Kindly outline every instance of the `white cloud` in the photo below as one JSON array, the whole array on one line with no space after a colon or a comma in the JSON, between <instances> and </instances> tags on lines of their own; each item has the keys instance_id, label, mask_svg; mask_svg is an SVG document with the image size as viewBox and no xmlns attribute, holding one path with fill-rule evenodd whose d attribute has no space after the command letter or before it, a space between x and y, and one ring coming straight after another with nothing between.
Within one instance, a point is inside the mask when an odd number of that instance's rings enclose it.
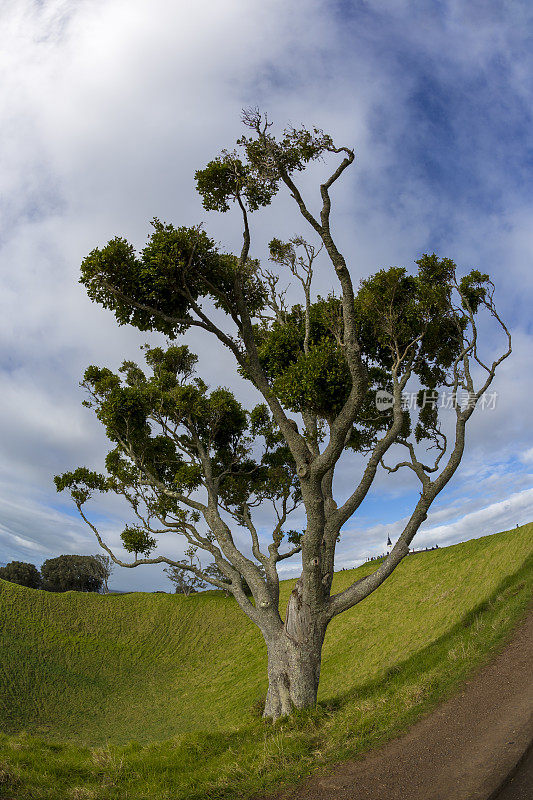
<instances>
[{"instance_id":1,"label":"white cloud","mask_svg":"<svg viewBox=\"0 0 533 800\"><path fill-rule=\"evenodd\" d=\"M416 544L422 547L435 544L447 545L512 528L518 525L526 524L531 521L531 510L533 506L533 488L529 488L511 495L504 500L493 503L488 506L466 514L455 522L445 525L431 527L431 516L429 520L430 527L420 531L416 538Z\"/></svg>"},{"instance_id":2,"label":"white cloud","mask_svg":"<svg viewBox=\"0 0 533 800\"><path fill-rule=\"evenodd\" d=\"M335 229L355 279L387 264L409 264L424 250L446 243L446 253L466 267L477 265L496 273L501 308L515 321L515 355L503 366L496 383L501 401L494 412L479 413L472 422L461 482L442 499L461 510L467 491L479 504L477 474L490 478L493 502L521 488L525 472L509 465L513 458L530 464L531 439L527 399L533 393L529 365L532 342L528 329L531 243L523 198L506 167L503 150L484 164L493 144L490 125L476 127L476 142L462 110L450 118L454 141L450 159L467 156L481 188L497 196L504 211L487 214L462 198L463 186L452 199L439 183L429 186L424 164L404 160L403 143L414 143L435 124L431 112L414 120L409 111L423 75L448 87L488 74L497 59L505 66L507 96L528 103L526 56L520 34L527 21L527 7L517 4L506 22L493 7L474 16L463 4L445 3L440 18L407 2L375 4L371 14L356 22L336 16L331 3L309 0L299 3L202 0L196 4L135 0L7 0L2 11L0 118L4 140L0 162L0 186L5 224L0 236L2 291L0 295L0 514L3 561L23 552L95 551L95 543L80 521L66 513L53 491L52 474L83 463L98 467L105 451L105 437L88 411L79 407L83 395L77 384L87 363L118 365L123 358L138 358L138 346L151 336L117 326L112 315L89 302L77 280L80 261L91 249L119 233L141 246L153 215L182 225L206 220L208 232L230 249L240 246L239 221L230 215L206 215L194 190L193 172L241 134L238 119L241 107L258 103L280 122L317 123L357 149L354 174L335 190ZM288 198L281 196L271 208L253 218L254 254L263 256L271 234L286 236L305 231ZM191 336L207 379L214 384L234 381L232 360L201 336ZM400 473L392 485L380 474L375 487L382 504L389 500L388 520L412 483ZM338 492L346 495L360 470L360 461L353 458L339 474ZM117 507L103 504L97 508L111 518L106 530L115 539L121 526ZM318 199L313 173L301 178L305 194ZM334 278L327 272L317 277L317 289L328 290ZM379 513L373 500L360 510L370 517ZM139 578L121 577L149 586L155 573ZM367 549L377 544L378 528L365 539Z\"/></svg>"},{"instance_id":3,"label":"white cloud","mask_svg":"<svg viewBox=\"0 0 533 800\"><path fill-rule=\"evenodd\" d=\"M523 462L528 463L533 463L533 447L524 451L520 456L520 458Z\"/></svg>"},{"instance_id":4,"label":"white cloud","mask_svg":"<svg viewBox=\"0 0 533 800\"><path fill-rule=\"evenodd\" d=\"M533 487L509 495L506 499L495 502L472 511L468 500L464 500L461 506L430 513L428 520L417 534L411 546L417 549L423 549L437 544L441 547L507 530L531 521L531 511L533 503ZM378 524L365 529L347 531L342 538L336 561L337 568L354 566L372 556L383 554L386 550L387 537L390 536L393 544L401 533L408 519L407 517L388 524ZM435 525L433 523L447 517L451 520L447 524Z\"/></svg>"}]
</instances>

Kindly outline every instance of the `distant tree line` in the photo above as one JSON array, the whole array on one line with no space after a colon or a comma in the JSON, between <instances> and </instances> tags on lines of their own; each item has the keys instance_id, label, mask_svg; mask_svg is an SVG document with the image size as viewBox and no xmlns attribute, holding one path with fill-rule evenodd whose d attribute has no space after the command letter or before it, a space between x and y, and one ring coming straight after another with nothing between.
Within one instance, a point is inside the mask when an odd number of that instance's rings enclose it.
<instances>
[{"instance_id":1,"label":"distant tree line","mask_svg":"<svg viewBox=\"0 0 533 800\"><path fill-rule=\"evenodd\" d=\"M89 592L108 592L108 581L114 566L109 556L102 554L95 555L63 555L43 561L40 572L36 566L30 563L18 561L13 561L0 568L0 578L23 586L54 592L76 591Z\"/></svg>"}]
</instances>

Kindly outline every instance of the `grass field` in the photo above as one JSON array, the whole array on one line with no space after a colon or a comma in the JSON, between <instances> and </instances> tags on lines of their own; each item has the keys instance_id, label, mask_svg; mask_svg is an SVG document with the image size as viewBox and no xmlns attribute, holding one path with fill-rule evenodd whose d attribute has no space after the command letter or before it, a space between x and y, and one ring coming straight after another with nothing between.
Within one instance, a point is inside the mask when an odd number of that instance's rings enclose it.
<instances>
[{"instance_id":1,"label":"grass field","mask_svg":"<svg viewBox=\"0 0 533 800\"><path fill-rule=\"evenodd\" d=\"M506 638L529 603L533 587L533 523L511 531L408 557L379 591L331 623L326 639L318 708L273 726L263 724L256 713L266 689L264 645L260 636L231 599L216 591L193 596L137 594L104 596L77 593L51 594L0 582L0 798L91 800L196 800L244 797L309 773L313 769L356 754L395 734L449 693ZM375 563L335 575L335 591L377 567ZM282 584L282 602L286 602L293 583Z\"/></svg>"}]
</instances>

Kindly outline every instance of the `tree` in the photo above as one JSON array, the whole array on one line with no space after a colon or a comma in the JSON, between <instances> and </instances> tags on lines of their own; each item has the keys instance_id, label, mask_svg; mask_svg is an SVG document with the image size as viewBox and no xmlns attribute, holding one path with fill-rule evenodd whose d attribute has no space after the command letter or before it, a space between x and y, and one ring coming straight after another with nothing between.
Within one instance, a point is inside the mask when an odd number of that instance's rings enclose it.
<instances>
[{"instance_id":1,"label":"tree","mask_svg":"<svg viewBox=\"0 0 533 800\"><path fill-rule=\"evenodd\" d=\"M178 566L170 566L164 569L175 588L175 592L187 596L197 591L197 590L205 587L205 582L196 574L188 570L189 566L197 566L201 571L201 564L196 554L197 548L191 546L184 552L188 560L184 559L178 562Z\"/></svg>"},{"instance_id":2,"label":"tree","mask_svg":"<svg viewBox=\"0 0 533 800\"><path fill-rule=\"evenodd\" d=\"M264 713L271 720L316 703L323 640L330 621L374 592L401 562L432 503L457 470L463 455L467 422L493 380L497 367L511 352L511 338L493 303L494 287L488 276L475 269L459 278L453 260L424 253L412 273L401 267L384 268L362 281L357 292L330 225L332 187L352 165L355 153L318 129L289 128L278 138L266 118L254 109L242 117L249 132L238 141L239 150L223 152L195 175L205 208L225 213L233 206L242 218L243 244L239 255L222 253L201 227L177 227L154 220L151 236L139 255L125 239L118 237L86 256L80 276L92 300L113 311L119 323L168 335L168 347L145 347L146 371L126 360L117 374L104 367L90 366L83 377L88 399L113 445L103 475L82 467L55 478L58 491L68 489L83 519L115 562L129 568L156 563L179 566L204 581L210 576L193 564L181 565L164 554L124 562L109 549L86 511L86 503L96 491L122 495L146 536L175 533L211 556L225 580L210 577L211 583L231 592L246 615L258 626L266 642L269 684ZM391 473L408 469L419 483L420 494L395 545L373 573L336 594L331 591L336 546L344 526L364 501L379 468ZM227 388L210 389L195 373L196 355L172 340L194 327L204 331L230 351L239 372L261 394L263 402L248 411ZM298 235L286 242L274 237L270 244L271 269L251 257L250 214L269 204L283 185L295 201L297 211L318 242L314 246ZM316 216L296 184L296 176L312 162L327 158L336 162L319 188L321 208ZM355 451L364 461L347 499L335 500L333 479L345 451ZM301 553L301 574L290 597L285 619L280 618L278 563ZM484 311L507 340L502 354L485 363L477 316ZM311 284L320 248L334 274L338 295L312 296ZM270 505L275 515L269 543L263 544L255 523L258 508ZM288 307L283 281L286 277L301 287L302 302ZM304 531L287 530L289 516L300 507L306 515ZM250 550L236 546L234 524L249 534ZM408 385L417 389L414 409L405 404L404 395ZM252 599L244 593L244 579L252 590Z\"/></svg>"},{"instance_id":3,"label":"tree","mask_svg":"<svg viewBox=\"0 0 533 800\"><path fill-rule=\"evenodd\" d=\"M224 592L228 595L230 583L215 561L204 568L203 571L207 582L220 588L220 583L224 584ZM244 593L249 597L253 597L252 589L248 584L245 578L242 578L242 585ZM256 564L257 568L264 580L265 574L264 567L260 564ZM216 579L212 582L211 578Z\"/></svg>"},{"instance_id":4,"label":"tree","mask_svg":"<svg viewBox=\"0 0 533 800\"><path fill-rule=\"evenodd\" d=\"M17 561L13 561L0 568L0 578L7 581L31 588L41 588L41 575L38 569L31 563Z\"/></svg>"},{"instance_id":5,"label":"tree","mask_svg":"<svg viewBox=\"0 0 533 800\"><path fill-rule=\"evenodd\" d=\"M54 592L76 591L89 592L100 592L104 580L101 563L93 556L81 555L60 555L62 556L46 560L41 568L44 589Z\"/></svg>"},{"instance_id":6,"label":"tree","mask_svg":"<svg viewBox=\"0 0 533 800\"><path fill-rule=\"evenodd\" d=\"M217 566L216 562L211 562L203 571L206 577L206 581L218 588L223 588L225 595L228 596L231 594L231 581L227 579L221 569ZM248 585L243 583L243 589L248 596L252 596ZM214 581L209 580L213 577Z\"/></svg>"},{"instance_id":7,"label":"tree","mask_svg":"<svg viewBox=\"0 0 533 800\"><path fill-rule=\"evenodd\" d=\"M187 596L192 593L204 588L206 583L220 588L223 584L226 595L230 594L230 582L214 561L203 568L200 560L196 554L198 549L192 546L185 551L188 561L183 559L178 562L178 566L171 566L164 569L170 579L175 585L175 592L183 594ZM245 578L242 578L242 587L245 594L249 597L253 596L252 591ZM188 571L192 565L204 576L202 580L195 574ZM262 577L265 577L264 569L261 564L256 564Z\"/></svg>"},{"instance_id":8,"label":"tree","mask_svg":"<svg viewBox=\"0 0 533 800\"><path fill-rule=\"evenodd\" d=\"M148 534L148 532L136 525L131 526L126 526L121 535L124 548L128 553L133 553L136 560L140 554L148 556L156 545L156 540Z\"/></svg>"},{"instance_id":9,"label":"tree","mask_svg":"<svg viewBox=\"0 0 533 800\"><path fill-rule=\"evenodd\" d=\"M115 565L113 561L110 556L102 553L93 556L100 566L100 572L102 577L103 587L105 593L109 593L108 580L112 573Z\"/></svg>"}]
</instances>

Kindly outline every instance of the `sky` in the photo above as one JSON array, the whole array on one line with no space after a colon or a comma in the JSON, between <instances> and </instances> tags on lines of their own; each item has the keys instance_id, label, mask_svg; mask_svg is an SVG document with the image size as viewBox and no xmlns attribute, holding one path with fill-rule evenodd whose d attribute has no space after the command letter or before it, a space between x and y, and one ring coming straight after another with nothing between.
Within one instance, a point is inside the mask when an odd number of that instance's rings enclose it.
<instances>
[{"instance_id":1,"label":"sky","mask_svg":"<svg viewBox=\"0 0 533 800\"><path fill-rule=\"evenodd\" d=\"M241 108L259 105L281 130L286 124L317 126L356 151L355 164L333 193L333 227L355 282L383 267L398 265L410 269L423 252L453 258L461 274L476 266L493 276L499 310L513 332L514 353L500 368L493 387L498 397L494 409L477 410L468 427L466 454L458 473L433 506L413 545L420 547L444 545L506 529L533 520L532 345L533 257L532 210L533 8L529 2L378 0L359 2L255 0L197 0L195 4L150 0L4 0L0 14L0 128L1 278L0 309L0 563L18 559L38 564L62 553L96 553L98 545L65 496L56 494L52 476L80 465L102 470L107 438L87 408L79 382L88 363L117 368L124 358L140 360L139 345L163 343L161 337L118 326L113 315L90 302L78 280L81 260L117 234L142 247L154 216L179 226L203 223L207 232L227 250L238 250L241 239L239 217L205 212L194 189L194 172L242 135ZM384 550L386 539L399 534L419 491L406 475L380 475L358 514L347 523L338 550L337 567L351 566ZM252 216L252 255L265 260L269 238L309 235L290 198L280 193L271 207ZM236 377L231 357L197 333L186 340L199 353L199 370L212 386L227 385L255 404L254 392ZM130 519L123 507L108 499L92 503L90 514L120 556L120 531ZM171 589L160 565L129 570L116 568L110 584L117 589ZM335 485L339 497L346 496L360 473L361 460L348 458ZM300 178L311 207L317 208L320 165ZM335 279L324 260L317 271L315 290L329 290ZM483 329L487 358L502 347L503 340L489 327ZM185 547L176 537L157 550L179 558ZM297 575L297 563L284 562L284 575ZM268 534L268 515L260 517L262 535Z\"/></svg>"}]
</instances>

